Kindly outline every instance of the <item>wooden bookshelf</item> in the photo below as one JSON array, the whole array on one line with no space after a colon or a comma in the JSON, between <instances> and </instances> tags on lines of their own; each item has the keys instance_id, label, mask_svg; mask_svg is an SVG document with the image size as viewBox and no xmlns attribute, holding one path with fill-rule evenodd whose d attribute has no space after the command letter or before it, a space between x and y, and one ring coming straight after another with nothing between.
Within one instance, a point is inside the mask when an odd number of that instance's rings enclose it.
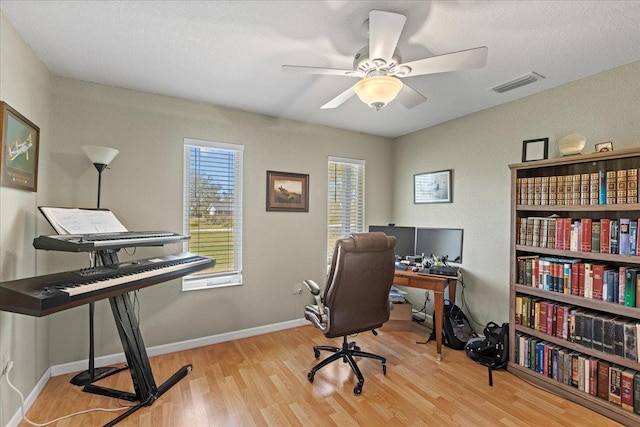
<instances>
[{"instance_id":1,"label":"wooden bookshelf","mask_svg":"<svg viewBox=\"0 0 640 427\"><path fill-rule=\"evenodd\" d=\"M566 289L567 279L565 272L564 289L549 290L534 279L534 283L521 283L523 275L519 270L519 257L551 257L578 260L582 263L604 264L613 271L619 271L619 267L640 268L640 256L633 254L603 253L597 251L567 250L569 246L555 241L545 248L524 240L522 220L533 217L563 217L575 222L588 218L595 222L605 219L618 221L623 218L638 221L640 217L640 203L632 196L637 189L637 182L616 183L615 190L619 187L626 192L604 194L597 202L593 204L593 199L584 203L584 177L579 187L574 186L569 193L566 185L558 195L559 186L542 190L542 200L533 198L526 192L532 189L528 180L540 177L554 177L560 182L568 176L584 176L588 174L592 177L601 172L640 169L640 147L603 153L580 155L510 165L511 177L510 304L510 341L508 370L515 375L563 397L580 404L625 425L640 425L640 404L636 402L635 413L625 409L620 405L590 394L575 386L541 373L527 365L533 359L527 354L523 361L519 352L526 349L522 342L527 339L543 341L551 347L566 349L565 358L570 353L580 353L586 357L596 358L627 369L640 371L640 348L636 353L635 359L601 351L555 335L556 327L550 335L537 329L530 324L518 324L521 309L516 310L516 301L529 298L583 309L596 314L610 315L632 323L640 323L640 287L636 288L636 306L629 306L612 301L572 294L571 289ZM597 192L607 190L607 182L600 177ZM640 334L635 337L636 346L640 346ZM632 189L625 201L627 185ZM617 197L614 204L612 198L606 199L607 195ZM576 187L581 193L582 198L575 194ZM593 198L592 187L587 189ZM637 237L640 239L640 223ZM554 194L553 199L548 194Z\"/></svg>"}]
</instances>

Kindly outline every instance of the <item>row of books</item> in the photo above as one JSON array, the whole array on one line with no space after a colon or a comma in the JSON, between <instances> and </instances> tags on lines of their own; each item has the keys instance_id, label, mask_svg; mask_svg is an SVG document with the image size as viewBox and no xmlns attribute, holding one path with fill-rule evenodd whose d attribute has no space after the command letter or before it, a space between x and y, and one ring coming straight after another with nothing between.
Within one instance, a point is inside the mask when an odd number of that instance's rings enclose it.
<instances>
[{"instance_id":1,"label":"row of books","mask_svg":"<svg viewBox=\"0 0 640 427\"><path fill-rule=\"evenodd\" d=\"M633 266L613 266L599 263L587 262L577 259L533 255L517 257L517 273L516 282L519 284L558 293L604 301L632 307L640 307L640 299L636 297L640 292L640 268Z\"/></svg>"},{"instance_id":2,"label":"row of books","mask_svg":"<svg viewBox=\"0 0 640 427\"><path fill-rule=\"evenodd\" d=\"M535 177L524 177L516 179L517 203L523 205L593 205L638 203L638 168L605 171L601 170L597 172L577 174Z\"/></svg>"},{"instance_id":3,"label":"row of books","mask_svg":"<svg viewBox=\"0 0 640 427\"><path fill-rule=\"evenodd\" d=\"M515 323L535 330L539 332L601 352L618 356L631 361L640 361L640 321L622 316L616 316L582 308L578 308L568 305L533 297L518 295L516 299L515 314Z\"/></svg>"},{"instance_id":4,"label":"row of books","mask_svg":"<svg viewBox=\"0 0 640 427\"><path fill-rule=\"evenodd\" d=\"M556 217L524 217L518 219L518 225L517 244L529 246L571 251L626 255L640 255L640 239L638 239L638 220L632 220L628 218L594 220L590 218L577 219Z\"/></svg>"},{"instance_id":5,"label":"row of books","mask_svg":"<svg viewBox=\"0 0 640 427\"><path fill-rule=\"evenodd\" d=\"M624 367L599 358L590 356L522 333L517 333L515 347L515 362L519 365L530 369L542 375L577 389L591 395L621 406L624 410L640 414L640 375L636 370Z\"/></svg>"}]
</instances>

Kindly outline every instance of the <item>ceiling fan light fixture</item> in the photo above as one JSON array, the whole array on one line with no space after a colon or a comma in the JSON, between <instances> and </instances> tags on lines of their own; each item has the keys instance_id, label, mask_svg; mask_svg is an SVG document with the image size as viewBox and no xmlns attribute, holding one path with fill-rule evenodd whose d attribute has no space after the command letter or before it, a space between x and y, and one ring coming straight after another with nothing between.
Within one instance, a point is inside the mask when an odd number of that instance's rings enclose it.
<instances>
[{"instance_id":1,"label":"ceiling fan light fixture","mask_svg":"<svg viewBox=\"0 0 640 427\"><path fill-rule=\"evenodd\" d=\"M394 99L395 99L402 88L403 84L398 78L391 76L375 76L365 78L359 81L354 87L355 92L362 102L377 110L383 107Z\"/></svg>"}]
</instances>

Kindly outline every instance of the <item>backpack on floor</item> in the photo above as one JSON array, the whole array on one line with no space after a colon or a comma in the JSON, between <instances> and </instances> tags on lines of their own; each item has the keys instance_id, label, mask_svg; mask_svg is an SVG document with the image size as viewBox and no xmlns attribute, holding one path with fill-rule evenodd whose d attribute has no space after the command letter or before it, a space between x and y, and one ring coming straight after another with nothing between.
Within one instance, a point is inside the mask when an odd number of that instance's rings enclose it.
<instances>
[{"instance_id":1,"label":"backpack on floor","mask_svg":"<svg viewBox=\"0 0 640 427\"><path fill-rule=\"evenodd\" d=\"M465 348L466 355L471 359L480 364L488 368L489 378L489 385L492 386L492 370L506 367L508 362L509 352L509 324L504 322L501 326L494 322L489 322L484 329L484 337L473 338L466 343Z\"/></svg>"},{"instance_id":2,"label":"backpack on floor","mask_svg":"<svg viewBox=\"0 0 640 427\"><path fill-rule=\"evenodd\" d=\"M477 335L473 330L464 312L456 305L445 299L443 310L443 320L442 343L450 348L460 350L464 349L466 343ZM435 340L436 336L435 327L435 311L434 314L434 328L428 341Z\"/></svg>"}]
</instances>

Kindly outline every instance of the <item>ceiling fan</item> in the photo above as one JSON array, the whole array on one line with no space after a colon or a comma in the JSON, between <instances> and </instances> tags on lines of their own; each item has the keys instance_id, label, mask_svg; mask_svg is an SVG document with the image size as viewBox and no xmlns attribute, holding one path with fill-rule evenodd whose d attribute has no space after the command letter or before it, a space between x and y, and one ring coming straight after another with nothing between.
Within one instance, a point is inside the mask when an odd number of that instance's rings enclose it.
<instances>
[{"instance_id":1,"label":"ceiling fan","mask_svg":"<svg viewBox=\"0 0 640 427\"><path fill-rule=\"evenodd\" d=\"M299 73L346 76L362 78L357 83L322 106L321 109L332 109L338 107L356 94L364 103L378 110L397 97L400 103L407 108L412 108L427 100L424 96L399 79L421 75L455 71L472 68L482 68L486 63L488 47L479 47L403 63L397 45L406 20L405 15L372 9L369 14L369 18L362 27L369 36L369 44L355 54L352 70L292 65L282 65L282 71Z\"/></svg>"}]
</instances>

